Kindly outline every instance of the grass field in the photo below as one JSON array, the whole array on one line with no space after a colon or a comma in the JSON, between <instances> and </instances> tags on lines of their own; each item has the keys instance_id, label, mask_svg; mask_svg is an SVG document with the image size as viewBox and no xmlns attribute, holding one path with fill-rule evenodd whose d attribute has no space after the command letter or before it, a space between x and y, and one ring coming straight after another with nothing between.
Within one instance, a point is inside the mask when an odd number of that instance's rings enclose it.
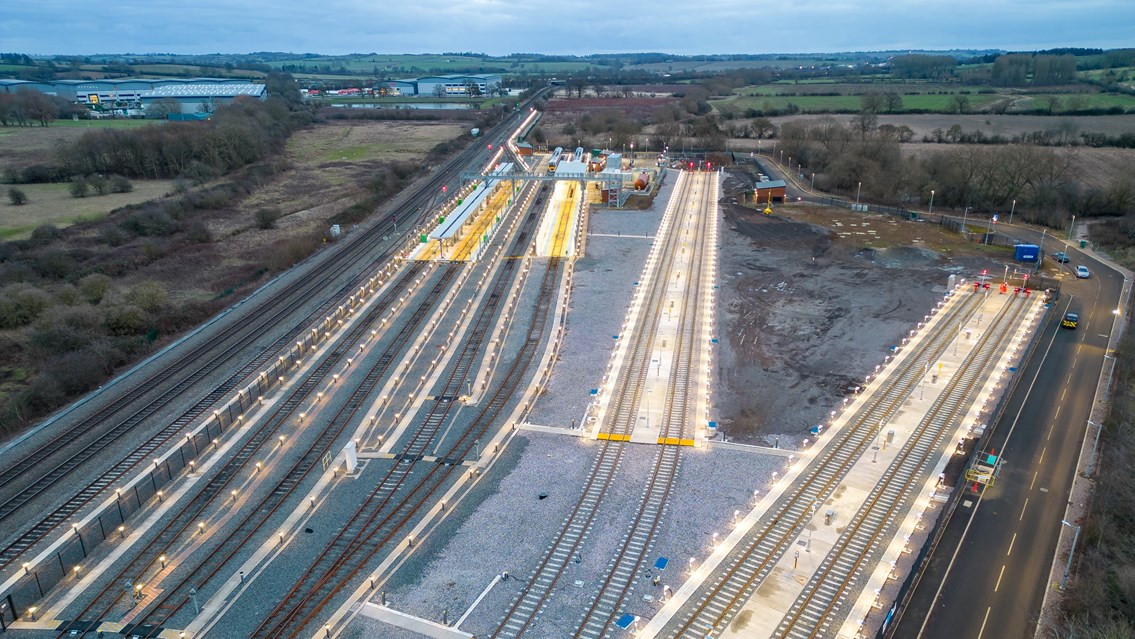
<instances>
[{"instance_id":1,"label":"grass field","mask_svg":"<svg viewBox=\"0 0 1135 639\"><path fill-rule=\"evenodd\" d=\"M155 181L133 181L134 190L128 193L112 194L75 198L70 195L69 184L31 184L18 186L28 197L27 205L15 206L9 204L6 197L0 205L0 237L7 240L27 238L36 227L46 224L52 224L58 227L65 227L78 222L102 218L117 208L161 197L173 190L172 181L159 180ZM6 184L3 189L5 194L9 188Z\"/></svg>"},{"instance_id":2,"label":"grass field","mask_svg":"<svg viewBox=\"0 0 1135 639\"><path fill-rule=\"evenodd\" d=\"M790 103L796 105L803 113L842 112L851 112L860 110L862 103L861 96L854 95L821 96L811 95L799 95L795 96L737 96L709 102L719 111L742 114L749 109L786 109ZM949 111L953 95L912 95L903 97L903 110ZM979 109L1000 99L997 95L980 95L972 94L967 96L971 109Z\"/></svg>"},{"instance_id":3,"label":"grass field","mask_svg":"<svg viewBox=\"0 0 1135 639\"><path fill-rule=\"evenodd\" d=\"M773 96L794 93L799 95L813 93L829 93L836 92L846 95L861 95L870 91L891 92L900 94L905 100L908 94L920 94L957 93L968 92L969 96L989 87L971 85L907 82L875 82L853 83L826 81L811 82L803 81L799 82L785 81L766 85L748 86L739 89L735 92L743 96Z\"/></svg>"},{"instance_id":4,"label":"grass field","mask_svg":"<svg viewBox=\"0 0 1135 639\"><path fill-rule=\"evenodd\" d=\"M161 76L186 76L223 77L256 79L263 78L266 74L260 71L244 69L234 69L230 71L223 68L211 67L204 67L192 65L164 64L143 64L130 67L134 73L143 75L147 74Z\"/></svg>"}]
</instances>

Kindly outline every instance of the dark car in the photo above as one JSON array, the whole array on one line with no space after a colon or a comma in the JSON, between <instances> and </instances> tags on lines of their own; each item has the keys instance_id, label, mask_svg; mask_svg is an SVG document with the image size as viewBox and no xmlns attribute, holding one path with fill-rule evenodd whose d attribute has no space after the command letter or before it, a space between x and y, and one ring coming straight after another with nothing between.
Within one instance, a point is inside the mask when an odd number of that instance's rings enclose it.
<instances>
[{"instance_id":1,"label":"dark car","mask_svg":"<svg viewBox=\"0 0 1135 639\"><path fill-rule=\"evenodd\" d=\"M1067 263L1070 258L1066 253L1062 252L1053 252L1053 257L1057 262L1062 263Z\"/></svg>"},{"instance_id":2,"label":"dark car","mask_svg":"<svg viewBox=\"0 0 1135 639\"><path fill-rule=\"evenodd\" d=\"M1078 314L1069 312L1070 313L1066 313L1062 321L1062 327L1065 328L1073 329L1077 328L1078 322Z\"/></svg>"}]
</instances>

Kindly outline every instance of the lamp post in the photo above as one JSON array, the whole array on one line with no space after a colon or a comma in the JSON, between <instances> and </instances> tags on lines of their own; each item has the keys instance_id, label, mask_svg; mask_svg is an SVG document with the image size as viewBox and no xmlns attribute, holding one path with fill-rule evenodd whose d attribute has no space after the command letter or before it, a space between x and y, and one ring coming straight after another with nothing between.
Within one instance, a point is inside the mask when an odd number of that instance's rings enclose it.
<instances>
[{"instance_id":1,"label":"lamp post","mask_svg":"<svg viewBox=\"0 0 1135 639\"><path fill-rule=\"evenodd\" d=\"M1075 531L1071 549L1069 551L1068 559L1059 588L1062 592L1065 588L1069 575L1071 565L1080 530L1080 526L1071 523L1061 519L1061 525L1073 528Z\"/></svg>"},{"instance_id":2,"label":"lamp post","mask_svg":"<svg viewBox=\"0 0 1135 639\"><path fill-rule=\"evenodd\" d=\"M1073 232L1076 216L1072 214L1071 221L1068 234L1068 241L1071 242L1073 234Z\"/></svg>"},{"instance_id":3,"label":"lamp post","mask_svg":"<svg viewBox=\"0 0 1135 639\"><path fill-rule=\"evenodd\" d=\"M966 222L968 218L968 211L970 207L968 206L964 208L963 219L963 223L961 228L961 232L963 236L963 240L966 236Z\"/></svg>"},{"instance_id":4,"label":"lamp post","mask_svg":"<svg viewBox=\"0 0 1135 639\"><path fill-rule=\"evenodd\" d=\"M929 205L929 209L928 214L932 214L935 191L933 189L930 191L931 195Z\"/></svg>"},{"instance_id":5,"label":"lamp post","mask_svg":"<svg viewBox=\"0 0 1135 639\"><path fill-rule=\"evenodd\" d=\"M814 190L814 186L815 172L812 172L811 175L810 190Z\"/></svg>"},{"instance_id":6,"label":"lamp post","mask_svg":"<svg viewBox=\"0 0 1135 639\"><path fill-rule=\"evenodd\" d=\"M1015 209L1016 199L1012 200L1011 212L1010 213L1009 224L1012 224L1012 220Z\"/></svg>"},{"instance_id":7,"label":"lamp post","mask_svg":"<svg viewBox=\"0 0 1135 639\"><path fill-rule=\"evenodd\" d=\"M856 204L859 204L860 199L861 189L862 181L858 182L857 187Z\"/></svg>"}]
</instances>

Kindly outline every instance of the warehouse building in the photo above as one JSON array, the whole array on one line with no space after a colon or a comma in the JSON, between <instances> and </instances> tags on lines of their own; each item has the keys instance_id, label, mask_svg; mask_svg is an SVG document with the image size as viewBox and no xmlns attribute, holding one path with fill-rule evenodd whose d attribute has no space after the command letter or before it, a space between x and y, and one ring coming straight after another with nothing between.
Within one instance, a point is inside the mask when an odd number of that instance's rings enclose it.
<instances>
[{"instance_id":1,"label":"warehouse building","mask_svg":"<svg viewBox=\"0 0 1135 639\"><path fill-rule=\"evenodd\" d=\"M167 105L177 104L181 114L211 113L219 106L230 103L236 99L244 97L262 100L267 100L266 86L262 84L238 83L201 83L199 84L180 84L160 86L141 94L139 100L143 109L149 112L161 105L162 115L166 115Z\"/></svg>"},{"instance_id":2,"label":"warehouse building","mask_svg":"<svg viewBox=\"0 0 1135 639\"><path fill-rule=\"evenodd\" d=\"M164 97L176 99L184 113L200 112L231 101L242 94L265 100L265 87L242 79L202 78L175 79L169 78L121 78L101 80L58 80L46 82L33 82L21 80L0 79L0 93L15 93L22 89L32 89L68 100L100 113L124 115L139 115L147 100L151 103Z\"/></svg>"},{"instance_id":3,"label":"warehouse building","mask_svg":"<svg viewBox=\"0 0 1135 639\"><path fill-rule=\"evenodd\" d=\"M443 76L430 76L418 78L414 80L406 80L402 82L413 82L416 86L416 95L425 97L437 96L439 92L445 97L451 97L475 95L487 96L499 88L503 76L497 75L445 75Z\"/></svg>"}]
</instances>

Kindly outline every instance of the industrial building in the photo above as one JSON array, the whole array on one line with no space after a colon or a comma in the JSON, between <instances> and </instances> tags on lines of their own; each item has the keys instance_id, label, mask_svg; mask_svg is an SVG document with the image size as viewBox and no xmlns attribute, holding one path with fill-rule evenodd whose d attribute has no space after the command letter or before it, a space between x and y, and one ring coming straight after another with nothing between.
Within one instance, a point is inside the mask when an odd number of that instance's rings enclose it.
<instances>
[{"instance_id":1,"label":"industrial building","mask_svg":"<svg viewBox=\"0 0 1135 639\"><path fill-rule=\"evenodd\" d=\"M182 84L161 86L142 94L139 99L143 109L149 111L160 102L176 102L180 108L180 113L209 113L218 106L229 103L241 96L263 100L267 99L266 85L245 83L203 84Z\"/></svg>"},{"instance_id":2,"label":"industrial building","mask_svg":"<svg viewBox=\"0 0 1135 639\"><path fill-rule=\"evenodd\" d=\"M375 84L375 92L383 96L407 96L438 97L439 92L444 97L463 97L473 95L488 96L500 87L502 75L491 74L489 75L452 75L430 76L386 81Z\"/></svg>"},{"instance_id":3,"label":"industrial building","mask_svg":"<svg viewBox=\"0 0 1135 639\"><path fill-rule=\"evenodd\" d=\"M266 100L265 85L252 83L242 79L204 78L173 79L169 78L121 78L102 80L60 80L40 82L6 79L0 80L0 93L15 93L21 90L32 89L77 103L97 113L127 116L140 116L146 107L164 98L171 98L179 104L181 113L197 113L210 112L218 105L227 103L243 95Z\"/></svg>"},{"instance_id":4,"label":"industrial building","mask_svg":"<svg viewBox=\"0 0 1135 639\"><path fill-rule=\"evenodd\" d=\"M785 197L786 182L782 180L765 180L756 183L754 190L754 201L758 203L777 202L783 202Z\"/></svg>"}]
</instances>

